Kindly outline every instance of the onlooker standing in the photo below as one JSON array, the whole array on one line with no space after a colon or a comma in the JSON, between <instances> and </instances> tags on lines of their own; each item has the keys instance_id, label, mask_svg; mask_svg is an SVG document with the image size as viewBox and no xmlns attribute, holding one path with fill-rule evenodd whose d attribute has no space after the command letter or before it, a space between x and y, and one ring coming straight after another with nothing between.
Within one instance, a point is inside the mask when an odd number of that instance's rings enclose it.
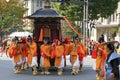
<instances>
[{"instance_id":1,"label":"onlooker standing","mask_svg":"<svg viewBox=\"0 0 120 80\"><path fill-rule=\"evenodd\" d=\"M120 72L119 67L120 62L119 64L120 60L120 55L115 52L115 48L113 44L111 43L107 43L107 49L108 55L106 61L106 68L105 66L106 70L106 80L120 80L120 79L119 73L120 75L119 70Z\"/></svg>"}]
</instances>

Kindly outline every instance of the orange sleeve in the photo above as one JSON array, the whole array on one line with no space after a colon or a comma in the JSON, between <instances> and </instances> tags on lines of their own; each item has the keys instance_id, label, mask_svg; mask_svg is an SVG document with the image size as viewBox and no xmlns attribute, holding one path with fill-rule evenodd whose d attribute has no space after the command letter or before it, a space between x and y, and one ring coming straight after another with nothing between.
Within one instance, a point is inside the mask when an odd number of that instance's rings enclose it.
<instances>
[{"instance_id":1,"label":"orange sleeve","mask_svg":"<svg viewBox=\"0 0 120 80\"><path fill-rule=\"evenodd\" d=\"M82 52L85 57L87 54L87 47L82 43L81 42L81 47L83 52Z\"/></svg>"},{"instance_id":2,"label":"orange sleeve","mask_svg":"<svg viewBox=\"0 0 120 80\"><path fill-rule=\"evenodd\" d=\"M57 56L55 57L61 57L63 55L64 51L64 47L62 46L56 46L56 50Z\"/></svg>"},{"instance_id":3,"label":"orange sleeve","mask_svg":"<svg viewBox=\"0 0 120 80\"><path fill-rule=\"evenodd\" d=\"M77 49L77 53L80 54L84 54L85 53L83 48L82 48L80 44L79 47Z\"/></svg>"},{"instance_id":4,"label":"orange sleeve","mask_svg":"<svg viewBox=\"0 0 120 80\"><path fill-rule=\"evenodd\" d=\"M12 53L14 46L14 44L12 42L8 50L8 52L9 56L12 57L13 56Z\"/></svg>"},{"instance_id":5,"label":"orange sleeve","mask_svg":"<svg viewBox=\"0 0 120 80\"><path fill-rule=\"evenodd\" d=\"M70 53L70 45L69 44L65 44L64 47L64 55L69 55Z\"/></svg>"},{"instance_id":6,"label":"orange sleeve","mask_svg":"<svg viewBox=\"0 0 120 80\"><path fill-rule=\"evenodd\" d=\"M69 53L70 55L73 50L74 43L70 43L69 46L68 54Z\"/></svg>"},{"instance_id":7,"label":"orange sleeve","mask_svg":"<svg viewBox=\"0 0 120 80\"><path fill-rule=\"evenodd\" d=\"M48 46L43 45L42 44L40 48L41 52L41 54L42 52L45 56L50 57L50 48L51 50L50 46L46 45Z\"/></svg>"},{"instance_id":8,"label":"orange sleeve","mask_svg":"<svg viewBox=\"0 0 120 80\"><path fill-rule=\"evenodd\" d=\"M34 43L30 46L30 52L31 50L30 54L31 52L33 56L37 56L37 47L36 43Z\"/></svg>"}]
</instances>

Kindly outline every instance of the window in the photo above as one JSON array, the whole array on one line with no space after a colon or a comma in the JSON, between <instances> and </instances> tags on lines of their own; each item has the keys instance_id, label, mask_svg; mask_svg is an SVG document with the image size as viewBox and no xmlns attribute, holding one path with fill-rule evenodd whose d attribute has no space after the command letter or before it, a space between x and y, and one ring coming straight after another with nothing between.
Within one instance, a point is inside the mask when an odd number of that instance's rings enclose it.
<instances>
[{"instance_id":1,"label":"window","mask_svg":"<svg viewBox=\"0 0 120 80\"><path fill-rule=\"evenodd\" d=\"M39 5L40 0L37 0L36 3L37 5L35 6L39 7L40 3Z\"/></svg>"},{"instance_id":2,"label":"window","mask_svg":"<svg viewBox=\"0 0 120 80\"><path fill-rule=\"evenodd\" d=\"M40 0L39 3L40 7L42 7L42 0Z\"/></svg>"}]
</instances>

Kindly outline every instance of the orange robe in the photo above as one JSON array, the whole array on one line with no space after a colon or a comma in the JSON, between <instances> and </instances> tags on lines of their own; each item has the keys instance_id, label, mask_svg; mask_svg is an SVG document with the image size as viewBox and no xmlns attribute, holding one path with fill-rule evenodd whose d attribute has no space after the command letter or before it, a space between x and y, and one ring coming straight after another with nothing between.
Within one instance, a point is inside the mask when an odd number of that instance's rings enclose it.
<instances>
[{"instance_id":1,"label":"orange robe","mask_svg":"<svg viewBox=\"0 0 120 80\"><path fill-rule=\"evenodd\" d=\"M12 52L15 46L15 43L13 42L12 41L7 52L10 57L14 56L12 54Z\"/></svg>"},{"instance_id":2,"label":"orange robe","mask_svg":"<svg viewBox=\"0 0 120 80\"><path fill-rule=\"evenodd\" d=\"M26 43L22 44L22 61L24 61L24 60L28 55L28 48L26 44L24 44Z\"/></svg>"},{"instance_id":3,"label":"orange robe","mask_svg":"<svg viewBox=\"0 0 120 80\"><path fill-rule=\"evenodd\" d=\"M15 63L20 62L21 58L22 49L21 48L21 44L19 43L17 43L16 46L13 51L15 50L15 52L13 52L14 61Z\"/></svg>"},{"instance_id":4,"label":"orange robe","mask_svg":"<svg viewBox=\"0 0 120 80\"><path fill-rule=\"evenodd\" d=\"M32 63L32 57L36 57L37 55L37 46L35 42L31 42L33 43L29 44L28 53L28 59L27 63L30 64Z\"/></svg>"},{"instance_id":5,"label":"orange robe","mask_svg":"<svg viewBox=\"0 0 120 80\"><path fill-rule=\"evenodd\" d=\"M81 46L84 52L84 56L87 56L87 47L82 43L80 43Z\"/></svg>"},{"instance_id":6,"label":"orange robe","mask_svg":"<svg viewBox=\"0 0 120 80\"><path fill-rule=\"evenodd\" d=\"M65 44L64 47L64 55L69 55L72 49L72 43L68 44Z\"/></svg>"},{"instance_id":7,"label":"orange robe","mask_svg":"<svg viewBox=\"0 0 120 80\"><path fill-rule=\"evenodd\" d=\"M69 55L72 50L72 43L68 43L63 45L64 49L63 55L64 57L64 64L66 67L66 56Z\"/></svg>"},{"instance_id":8,"label":"orange robe","mask_svg":"<svg viewBox=\"0 0 120 80\"><path fill-rule=\"evenodd\" d=\"M79 55L80 54L81 54L80 50L81 52L81 48L79 44L75 45L76 44L72 43L72 48L71 46L72 50L70 53L71 57L71 63L74 64L77 59L77 58Z\"/></svg>"},{"instance_id":9,"label":"orange robe","mask_svg":"<svg viewBox=\"0 0 120 80\"><path fill-rule=\"evenodd\" d=\"M43 44L43 46L42 44L40 48L41 52L41 55L44 59L43 63L44 62L43 64L45 68L51 67L50 66L50 58L51 56L50 51L51 49L49 45L47 45Z\"/></svg>"},{"instance_id":10,"label":"orange robe","mask_svg":"<svg viewBox=\"0 0 120 80\"><path fill-rule=\"evenodd\" d=\"M79 59L82 63L84 57L87 55L87 50L86 46L82 43L79 43L80 47L79 45L79 51L80 49L79 54Z\"/></svg>"},{"instance_id":11,"label":"orange robe","mask_svg":"<svg viewBox=\"0 0 120 80\"><path fill-rule=\"evenodd\" d=\"M96 70L100 70L101 69L104 67L104 63L107 55L106 46L102 46L101 44L97 44L96 49L96 56L97 54L96 59Z\"/></svg>"},{"instance_id":12,"label":"orange robe","mask_svg":"<svg viewBox=\"0 0 120 80\"><path fill-rule=\"evenodd\" d=\"M61 64L62 58L64 51L64 46L60 45L53 47L55 49L51 49L53 50L51 54L54 56L55 60L55 66L60 66Z\"/></svg>"},{"instance_id":13,"label":"orange robe","mask_svg":"<svg viewBox=\"0 0 120 80\"><path fill-rule=\"evenodd\" d=\"M21 48L21 44L17 43L16 45L14 42L12 42L8 50L8 53L10 57L13 57L15 63L20 62L21 55L22 51Z\"/></svg>"}]
</instances>

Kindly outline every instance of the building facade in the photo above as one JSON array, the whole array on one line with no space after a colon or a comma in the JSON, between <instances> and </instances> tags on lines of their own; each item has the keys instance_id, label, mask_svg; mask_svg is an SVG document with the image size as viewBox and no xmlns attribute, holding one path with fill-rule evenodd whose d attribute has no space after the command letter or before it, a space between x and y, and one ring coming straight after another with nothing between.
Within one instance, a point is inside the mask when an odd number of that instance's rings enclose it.
<instances>
[{"instance_id":1,"label":"building facade","mask_svg":"<svg viewBox=\"0 0 120 80\"><path fill-rule=\"evenodd\" d=\"M95 23L96 25L95 24L96 28L92 28L90 35L91 33L91 39L97 41L98 41L99 37L103 34L105 38L105 41L109 41L114 39L115 40L120 41L120 32L119 34L118 30L120 27L120 2L118 3L118 7L114 14L113 14L106 19L102 18L100 18L94 22L97 22Z\"/></svg>"},{"instance_id":2,"label":"building facade","mask_svg":"<svg viewBox=\"0 0 120 80\"><path fill-rule=\"evenodd\" d=\"M45 2L42 0L21 0L25 3L25 7L29 9L28 10L25 14L24 16L28 16L32 14L37 10L43 7L45 5L43 3Z\"/></svg>"}]
</instances>

